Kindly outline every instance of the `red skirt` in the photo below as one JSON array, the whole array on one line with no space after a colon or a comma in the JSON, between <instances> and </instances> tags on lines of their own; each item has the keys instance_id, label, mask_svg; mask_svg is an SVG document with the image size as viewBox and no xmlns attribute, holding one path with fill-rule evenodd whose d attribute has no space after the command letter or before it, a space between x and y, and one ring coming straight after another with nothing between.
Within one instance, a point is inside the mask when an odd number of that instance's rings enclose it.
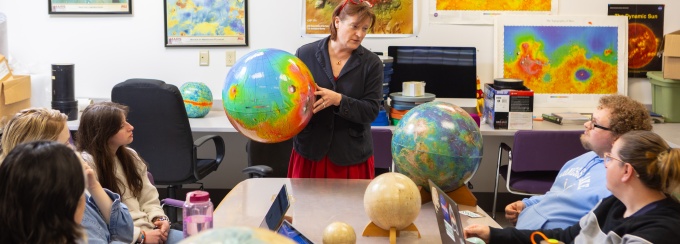
<instances>
[{"instance_id":1,"label":"red skirt","mask_svg":"<svg viewBox=\"0 0 680 244\"><path fill-rule=\"evenodd\" d=\"M291 155L289 164L287 178L325 178L348 179L373 179L375 176L374 161L374 157L370 156L365 162L358 164L347 166L338 166L329 160L328 155L319 161L314 161L304 158L293 149Z\"/></svg>"}]
</instances>

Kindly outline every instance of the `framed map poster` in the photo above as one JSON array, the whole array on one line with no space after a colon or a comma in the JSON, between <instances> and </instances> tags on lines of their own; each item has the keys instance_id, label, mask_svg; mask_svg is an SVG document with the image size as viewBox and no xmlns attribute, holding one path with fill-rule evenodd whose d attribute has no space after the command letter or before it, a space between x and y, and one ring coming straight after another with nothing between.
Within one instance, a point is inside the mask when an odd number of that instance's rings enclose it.
<instances>
[{"instance_id":1,"label":"framed map poster","mask_svg":"<svg viewBox=\"0 0 680 244\"><path fill-rule=\"evenodd\" d=\"M525 86L534 91L534 107L573 107L594 108L598 103L600 97L607 94L627 94L628 62L627 53L628 23L626 17L620 16L500 16L496 19L495 32L494 73L495 77L513 78L523 80Z\"/></svg>"},{"instance_id":2,"label":"framed map poster","mask_svg":"<svg viewBox=\"0 0 680 244\"><path fill-rule=\"evenodd\" d=\"M247 9L247 0L164 0L165 12L165 47L188 46L248 46Z\"/></svg>"},{"instance_id":3,"label":"framed map poster","mask_svg":"<svg viewBox=\"0 0 680 244\"><path fill-rule=\"evenodd\" d=\"M302 34L308 36L324 37L330 34L329 26L333 12L339 4L369 4L376 16L376 20L372 30L368 33L366 37L408 37L416 34L416 10L414 6L414 0L303 0Z\"/></svg>"},{"instance_id":4,"label":"framed map poster","mask_svg":"<svg viewBox=\"0 0 680 244\"><path fill-rule=\"evenodd\" d=\"M495 17L503 15L556 15L558 12L558 0L428 0L430 5L429 10L429 22L435 24L465 24L492 25Z\"/></svg>"},{"instance_id":5,"label":"framed map poster","mask_svg":"<svg viewBox=\"0 0 680 244\"><path fill-rule=\"evenodd\" d=\"M48 0L48 13L51 14L132 14L132 0Z\"/></svg>"}]
</instances>

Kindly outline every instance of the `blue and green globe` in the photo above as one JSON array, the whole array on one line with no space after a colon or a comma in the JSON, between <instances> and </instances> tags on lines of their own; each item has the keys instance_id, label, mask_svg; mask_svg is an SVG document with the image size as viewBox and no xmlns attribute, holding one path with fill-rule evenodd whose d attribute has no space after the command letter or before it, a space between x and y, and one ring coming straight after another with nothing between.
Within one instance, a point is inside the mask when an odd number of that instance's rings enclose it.
<instances>
[{"instance_id":1,"label":"blue and green globe","mask_svg":"<svg viewBox=\"0 0 680 244\"><path fill-rule=\"evenodd\" d=\"M481 162L483 151L483 145L482 136L475 121L468 113L458 106L444 102L434 101L417 106L406 113L396 126L391 145L393 158L397 171L409 177L419 186L429 190L428 179L430 179L446 192L452 191L467 183L476 172Z\"/></svg>"},{"instance_id":2,"label":"blue and green globe","mask_svg":"<svg viewBox=\"0 0 680 244\"><path fill-rule=\"evenodd\" d=\"M213 103L213 97L211 91L207 85L203 83L199 82L187 82L180 87L180 91L183 98L188 117L193 118L201 118L207 115L212 107Z\"/></svg>"}]
</instances>

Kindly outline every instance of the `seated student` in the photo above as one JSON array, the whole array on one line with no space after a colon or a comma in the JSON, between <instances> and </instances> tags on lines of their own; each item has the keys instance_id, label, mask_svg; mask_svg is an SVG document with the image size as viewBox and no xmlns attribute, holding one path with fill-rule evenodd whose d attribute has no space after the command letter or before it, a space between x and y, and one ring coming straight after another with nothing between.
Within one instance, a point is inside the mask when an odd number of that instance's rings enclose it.
<instances>
[{"instance_id":1,"label":"seated student","mask_svg":"<svg viewBox=\"0 0 680 244\"><path fill-rule=\"evenodd\" d=\"M119 195L101 187L92 170L88 169L87 197L85 214L81 223L86 230L89 243L129 243L133 240L132 236L133 228L132 218L126 206L122 203ZM69 146L70 135L67 124L67 116L56 110L44 108L32 108L23 110L10 119L4 127L1 145L0 159L5 157L9 151L21 143L42 140L56 141Z\"/></svg>"},{"instance_id":2,"label":"seated student","mask_svg":"<svg viewBox=\"0 0 680 244\"><path fill-rule=\"evenodd\" d=\"M520 229L542 229L565 228L574 224L589 211L603 198L612 195L604 186L606 169L603 164L604 154L610 151L615 140L624 133L633 130L652 130L651 119L644 105L628 97L620 95L603 96L593 114L592 120L584 123L585 130L580 139L584 147L590 151L569 161L562 167L551 188L546 194L528 198L509 204L505 209L506 218Z\"/></svg>"},{"instance_id":3,"label":"seated student","mask_svg":"<svg viewBox=\"0 0 680 244\"><path fill-rule=\"evenodd\" d=\"M550 238L557 239L566 243L677 243L680 238L680 203L670 193L680 186L680 149L673 149L657 134L647 131L632 131L623 135L614 143L611 154L605 154L606 186L614 195L604 199L576 224L564 229L542 230ZM478 237L489 243L529 243L532 231L513 228L498 229L479 225L472 225L465 228L465 237Z\"/></svg>"},{"instance_id":4,"label":"seated student","mask_svg":"<svg viewBox=\"0 0 680 244\"><path fill-rule=\"evenodd\" d=\"M3 163L0 167L0 243L23 243L27 244L38 243L85 243L84 236L80 223L83 218L85 207L85 179L83 173L83 167L75 152L70 148L63 144L51 141L35 141L16 146L13 150L7 153Z\"/></svg>"},{"instance_id":5,"label":"seated student","mask_svg":"<svg viewBox=\"0 0 680 244\"><path fill-rule=\"evenodd\" d=\"M156 187L150 182L147 176L147 166L141 157L132 149L126 146L133 141L133 126L126 121L126 117L128 110L127 106L110 102L103 102L90 105L82 112L76 143L77 150L81 152L82 157L95 171L103 186L123 196L123 202L127 205L134 220L134 239L139 242L150 243L157 243L162 242L175 243L184 238L182 232L170 229L170 224L160 204Z\"/></svg>"}]
</instances>

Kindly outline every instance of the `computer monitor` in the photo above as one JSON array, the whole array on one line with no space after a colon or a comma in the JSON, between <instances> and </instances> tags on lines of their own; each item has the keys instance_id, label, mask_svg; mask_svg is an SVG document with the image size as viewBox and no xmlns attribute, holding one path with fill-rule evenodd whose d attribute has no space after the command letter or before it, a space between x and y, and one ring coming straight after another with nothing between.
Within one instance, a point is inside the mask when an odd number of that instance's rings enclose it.
<instances>
[{"instance_id":1,"label":"computer monitor","mask_svg":"<svg viewBox=\"0 0 680 244\"><path fill-rule=\"evenodd\" d=\"M425 92L433 94L438 98L476 98L476 81L477 77L476 68L476 48L472 47L443 47L421 46L388 46L388 55L393 57L393 66L394 72L389 86L390 92L402 92L402 83L406 81L423 81L426 83Z\"/></svg>"}]
</instances>

